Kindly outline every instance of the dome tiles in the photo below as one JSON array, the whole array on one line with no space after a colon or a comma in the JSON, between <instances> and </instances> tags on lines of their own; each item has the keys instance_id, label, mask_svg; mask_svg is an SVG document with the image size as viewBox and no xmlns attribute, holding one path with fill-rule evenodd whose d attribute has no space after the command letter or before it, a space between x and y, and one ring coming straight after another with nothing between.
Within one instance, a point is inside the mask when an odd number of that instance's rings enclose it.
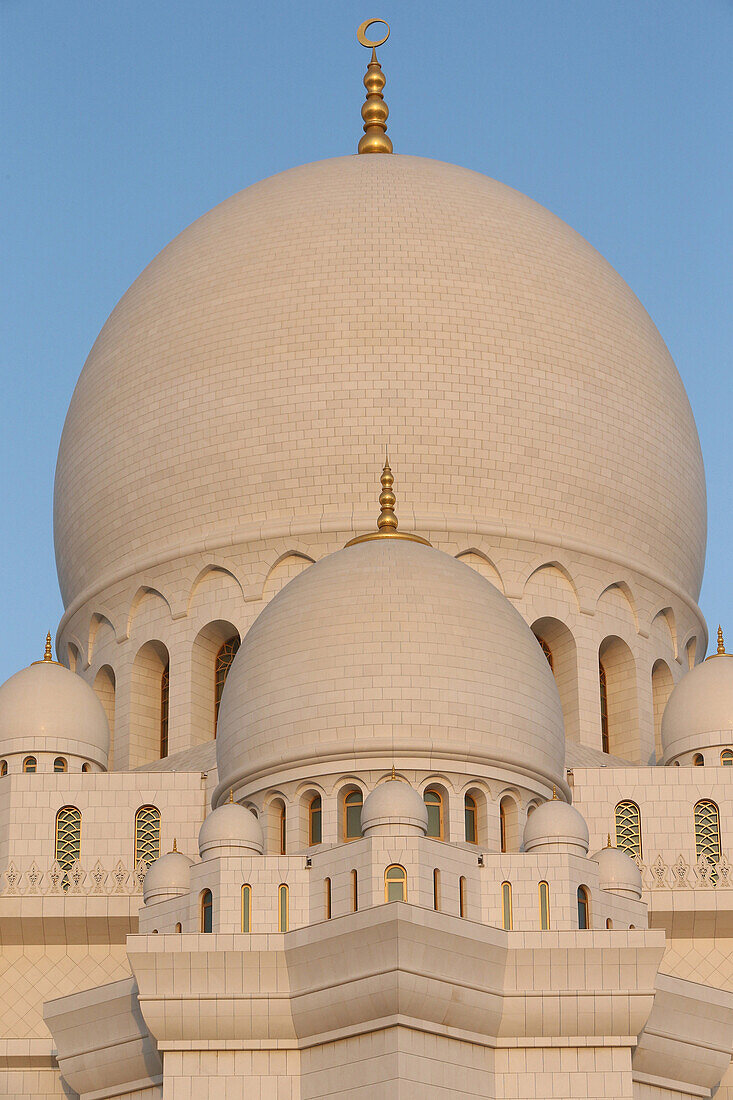
<instances>
[{"instance_id":1,"label":"dome tiles","mask_svg":"<svg viewBox=\"0 0 733 1100\"><path fill-rule=\"evenodd\" d=\"M231 788L253 790L269 782L382 766L389 761L424 769L468 767L477 774L496 774L541 791L556 783L564 788L564 729L559 695L549 666L529 627L501 593L471 568L432 547L411 541L385 537L350 546L321 560L293 579L270 601L248 632L229 672L222 699L216 743L219 780L213 803L225 800Z\"/></svg>"},{"instance_id":2,"label":"dome tiles","mask_svg":"<svg viewBox=\"0 0 733 1100\"><path fill-rule=\"evenodd\" d=\"M682 382L654 324L623 280L588 243L553 214L512 189L468 169L413 156L350 156L304 165L256 184L222 203L185 230L152 261L115 308L91 351L72 398L60 446L55 485L55 540L60 583L67 608L150 566L263 538L262 532L353 532L383 439L375 426L387 422L413 529L490 533L575 548L638 568L695 598L699 592L706 538L705 486L697 433Z\"/></svg>"}]
</instances>

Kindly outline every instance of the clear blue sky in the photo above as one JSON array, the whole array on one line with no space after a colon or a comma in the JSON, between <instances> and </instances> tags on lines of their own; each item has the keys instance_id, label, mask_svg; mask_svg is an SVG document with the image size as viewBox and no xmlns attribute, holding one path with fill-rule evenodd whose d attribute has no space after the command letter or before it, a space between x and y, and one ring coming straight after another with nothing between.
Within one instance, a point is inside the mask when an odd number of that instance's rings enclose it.
<instances>
[{"instance_id":1,"label":"clear blue sky","mask_svg":"<svg viewBox=\"0 0 733 1100\"><path fill-rule=\"evenodd\" d=\"M392 37L381 53L394 149L462 164L502 180L549 207L590 240L621 273L648 309L671 350L686 385L701 436L709 489L709 544L702 607L712 628L720 618L733 640L733 592L729 564L733 543L730 440L733 382L730 367L733 313L730 105L733 98L733 4L728 0L463 0L455 4L407 0L376 5L333 2L112 0L2 0L2 238L0 480L0 681L41 654L44 631L56 628L62 609L55 575L51 513L56 452L68 401L88 351L111 309L142 268L180 230L219 201L262 177L303 162L353 152L359 135L365 51L355 42L355 27L368 16L381 14L392 23Z\"/></svg>"}]
</instances>

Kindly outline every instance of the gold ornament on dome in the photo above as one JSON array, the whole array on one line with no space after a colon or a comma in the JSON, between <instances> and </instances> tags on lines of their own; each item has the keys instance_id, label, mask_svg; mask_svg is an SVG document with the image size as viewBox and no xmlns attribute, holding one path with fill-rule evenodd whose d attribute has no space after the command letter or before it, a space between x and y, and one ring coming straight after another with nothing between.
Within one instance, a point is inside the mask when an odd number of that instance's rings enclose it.
<instances>
[{"instance_id":1,"label":"gold ornament on dome","mask_svg":"<svg viewBox=\"0 0 733 1100\"><path fill-rule=\"evenodd\" d=\"M376 56L376 47L386 42L390 34L389 25L383 19L369 19L360 25L357 32L357 38L361 45L372 50L372 55L363 82L367 90L366 100L362 107L361 113L364 123L364 134L358 143L358 154L377 153L393 153L393 144L386 134L389 111L382 95L386 80ZM387 27L387 33L381 39L371 40L366 37L366 32L374 23L380 23Z\"/></svg>"},{"instance_id":2,"label":"gold ornament on dome","mask_svg":"<svg viewBox=\"0 0 733 1100\"><path fill-rule=\"evenodd\" d=\"M347 542L346 547L360 543L380 539L394 539L407 540L430 546L429 541L418 534L398 532L398 521L394 510L396 499L393 489L394 479L389 463L388 456L385 456L385 463L380 480L382 488L379 498L379 502L381 510L377 522L377 531L367 533L356 537Z\"/></svg>"},{"instance_id":3,"label":"gold ornament on dome","mask_svg":"<svg viewBox=\"0 0 733 1100\"><path fill-rule=\"evenodd\" d=\"M60 662L54 660L53 656L52 645L51 632L49 631L46 636L44 655L42 660L32 662L33 665L47 663L60 664Z\"/></svg>"},{"instance_id":4,"label":"gold ornament on dome","mask_svg":"<svg viewBox=\"0 0 733 1100\"><path fill-rule=\"evenodd\" d=\"M718 624L717 633L717 652L708 656L705 660L709 660L719 656L730 656L726 653L722 627Z\"/></svg>"}]
</instances>

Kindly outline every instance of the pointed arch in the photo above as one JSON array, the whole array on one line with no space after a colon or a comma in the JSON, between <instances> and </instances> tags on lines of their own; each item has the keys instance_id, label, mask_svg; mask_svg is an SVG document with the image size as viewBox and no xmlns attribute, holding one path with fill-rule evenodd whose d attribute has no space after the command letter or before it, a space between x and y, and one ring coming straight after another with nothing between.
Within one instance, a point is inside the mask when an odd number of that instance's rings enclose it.
<instances>
[{"instance_id":1,"label":"pointed arch","mask_svg":"<svg viewBox=\"0 0 733 1100\"><path fill-rule=\"evenodd\" d=\"M133 768L161 758L161 754L167 754L168 726L169 686L169 655L167 647L160 640L152 640L145 643L137 652L133 661L131 680L129 766Z\"/></svg>"},{"instance_id":2,"label":"pointed arch","mask_svg":"<svg viewBox=\"0 0 733 1100\"><path fill-rule=\"evenodd\" d=\"M662 761L663 751L661 737L662 716L668 700L674 687L674 682L670 668L664 660L658 659L653 666L651 676L651 683L653 707L655 744L656 762Z\"/></svg>"},{"instance_id":3,"label":"pointed arch","mask_svg":"<svg viewBox=\"0 0 733 1100\"><path fill-rule=\"evenodd\" d=\"M269 569L263 584L261 599L269 601L275 595L295 576L306 569L309 565L314 563L314 559L304 552L291 549L280 555Z\"/></svg>"},{"instance_id":4,"label":"pointed arch","mask_svg":"<svg viewBox=\"0 0 733 1100\"><path fill-rule=\"evenodd\" d=\"M665 646L671 647L675 660L678 656L676 622L673 609L669 605L656 612L652 619L649 633L651 638Z\"/></svg>"},{"instance_id":5,"label":"pointed arch","mask_svg":"<svg viewBox=\"0 0 733 1100\"><path fill-rule=\"evenodd\" d=\"M572 610L580 610L580 602L577 586L573 577L567 568L557 560L549 560L535 566L527 576L522 587L522 600L533 599L552 600L569 604Z\"/></svg>"},{"instance_id":6,"label":"pointed arch","mask_svg":"<svg viewBox=\"0 0 733 1100\"><path fill-rule=\"evenodd\" d=\"M159 622L171 620L172 616L172 610L171 601L158 589L145 585L140 585L131 600L127 621L126 635L129 639L134 621L141 619L143 615L149 614L152 620Z\"/></svg>"},{"instance_id":7,"label":"pointed arch","mask_svg":"<svg viewBox=\"0 0 733 1100\"><path fill-rule=\"evenodd\" d=\"M614 634L605 638L599 648L599 686L602 744L602 750L635 762L639 762L639 743L638 698L635 659L627 643Z\"/></svg>"},{"instance_id":8,"label":"pointed arch","mask_svg":"<svg viewBox=\"0 0 733 1100\"><path fill-rule=\"evenodd\" d=\"M244 590L238 577L227 567L214 563L209 563L200 570L192 584L189 593L187 603L187 614L191 614L195 603L200 602L202 597L209 596L209 603L225 600L244 600Z\"/></svg>"},{"instance_id":9,"label":"pointed arch","mask_svg":"<svg viewBox=\"0 0 733 1100\"><path fill-rule=\"evenodd\" d=\"M111 621L106 615L101 612L94 612L90 619L88 638L88 656L90 665L93 659L95 649L98 645L103 646L109 642L116 642L116 631Z\"/></svg>"},{"instance_id":10,"label":"pointed arch","mask_svg":"<svg viewBox=\"0 0 733 1100\"><path fill-rule=\"evenodd\" d=\"M67 667L73 672L80 672L82 667L81 646L70 640L67 644Z\"/></svg>"},{"instance_id":11,"label":"pointed arch","mask_svg":"<svg viewBox=\"0 0 733 1100\"><path fill-rule=\"evenodd\" d=\"M621 580L608 585L601 591L596 602L595 614L606 613L618 619L630 619L635 631L639 631L639 621L635 598L631 589L626 581Z\"/></svg>"},{"instance_id":12,"label":"pointed arch","mask_svg":"<svg viewBox=\"0 0 733 1100\"><path fill-rule=\"evenodd\" d=\"M456 554L456 559L461 561L475 570L504 594L505 590L502 578L494 562L482 551L474 547L470 547Z\"/></svg>"},{"instance_id":13,"label":"pointed arch","mask_svg":"<svg viewBox=\"0 0 733 1100\"><path fill-rule=\"evenodd\" d=\"M112 770L114 749L115 708L116 696L116 678L113 668L109 665L104 665L98 670L93 684L93 688L104 709L107 718L110 734L110 747L108 757L108 770Z\"/></svg>"},{"instance_id":14,"label":"pointed arch","mask_svg":"<svg viewBox=\"0 0 733 1100\"><path fill-rule=\"evenodd\" d=\"M198 745L214 739L223 684L233 657L241 642L241 636L236 626L228 620L216 620L207 624L198 632L191 648L190 665L190 722L192 745ZM222 648L228 646L226 659L222 660Z\"/></svg>"}]
</instances>

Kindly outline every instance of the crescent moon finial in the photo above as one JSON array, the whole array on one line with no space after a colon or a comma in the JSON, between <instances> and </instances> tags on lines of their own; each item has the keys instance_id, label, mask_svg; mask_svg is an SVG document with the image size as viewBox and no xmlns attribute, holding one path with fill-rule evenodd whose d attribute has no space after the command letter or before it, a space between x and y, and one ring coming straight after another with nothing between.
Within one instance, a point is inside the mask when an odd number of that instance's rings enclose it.
<instances>
[{"instance_id":1,"label":"crescent moon finial","mask_svg":"<svg viewBox=\"0 0 733 1100\"><path fill-rule=\"evenodd\" d=\"M376 56L376 47L386 42L390 32L389 25L382 19L370 19L361 24L357 32L358 41L366 48L371 48L372 53L363 82L367 90L366 100L361 109L364 134L359 142L358 153L393 153L392 142L386 133L389 111L382 94L386 80ZM367 38L366 32L373 23L383 23L387 28L387 34L378 40L373 41Z\"/></svg>"},{"instance_id":2,"label":"crescent moon finial","mask_svg":"<svg viewBox=\"0 0 733 1100\"><path fill-rule=\"evenodd\" d=\"M360 25L357 31L357 37L360 44L367 48L375 48L386 42L390 35L390 29L389 25L385 20L376 18L367 20ZM374 23L380 23L387 27L387 32L381 39L374 41L367 39L366 32Z\"/></svg>"}]
</instances>

